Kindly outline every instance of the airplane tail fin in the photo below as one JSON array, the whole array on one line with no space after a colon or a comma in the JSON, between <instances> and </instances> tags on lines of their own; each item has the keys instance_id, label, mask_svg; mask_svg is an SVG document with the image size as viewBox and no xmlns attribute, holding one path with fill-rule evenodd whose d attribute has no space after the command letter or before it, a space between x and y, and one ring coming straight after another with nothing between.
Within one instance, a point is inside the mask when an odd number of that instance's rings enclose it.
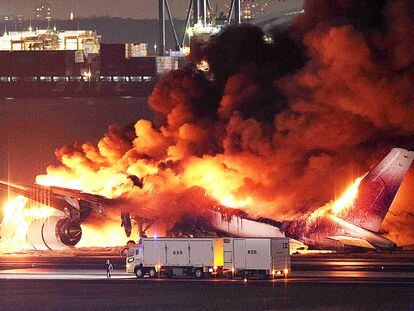
<instances>
[{"instance_id":1,"label":"airplane tail fin","mask_svg":"<svg viewBox=\"0 0 414 311\"><path fill-rule=\"evenodd\" d=\"M378 232L383 221L409 168L414 158L414 152L399 148L394 148L381 162L364 177L359 186L358 194L354 203L349 209L343 219L353 224L374 232Z\"/></svg>"}]
</instances>

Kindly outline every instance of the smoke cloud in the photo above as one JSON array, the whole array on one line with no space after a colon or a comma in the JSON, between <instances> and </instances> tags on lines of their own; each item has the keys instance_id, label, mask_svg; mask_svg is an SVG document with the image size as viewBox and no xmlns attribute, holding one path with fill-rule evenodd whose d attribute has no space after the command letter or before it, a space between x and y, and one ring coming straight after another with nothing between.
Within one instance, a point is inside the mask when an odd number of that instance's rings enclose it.
<instances>
[{"instance_id":1,"label":"smoke cloud","mask_svg":"<svg viewBox=\"0 0 414 311\"><path fill-rule=\"evenodd\" d=\"M231 26L207 42L196 42L191 56L192 64L188 68L171 72L162 77L149 99L149 104L158 114L161 121L156 125L147 120L138 120L132 132L124 133L112 125L98 144L86 143L61 148L55 152L62 165L47 167L47 173L37 178L38 183L71 187L112 197L126 197L136 203L131 206L149 206L174 220L189 212L196 214L200 188L210 200L232 207L240 208L252 215L259 215L281 220L299 216L312 211L333 199L353 180L367 171L394 147L413 148L414 128L414 54L411 48L414 42L413 1L309 0L305 2L305 13L295 18L289 29L272 30L273 42L268 42L260 29L250 25ZM400 244L414 243L412 193L414 179L412 169L384 225L384 230ZM144 189L131 189L130 173L144 178ZM209 72L198 71L195 65L203 60L209 64Z\"/></svg>"}]
</instances>

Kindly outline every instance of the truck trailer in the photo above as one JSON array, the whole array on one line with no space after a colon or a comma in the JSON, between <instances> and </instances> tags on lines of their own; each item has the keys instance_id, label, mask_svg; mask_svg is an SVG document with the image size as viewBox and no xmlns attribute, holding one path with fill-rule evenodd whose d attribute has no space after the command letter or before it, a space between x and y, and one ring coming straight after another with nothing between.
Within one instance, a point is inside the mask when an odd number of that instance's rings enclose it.
<instances>
[{"instance_id":1,"label":"truck trailer","mask_svg":"<svg viewBox=\"0 0 414 311\"><path fill-rule=\"evenodd\" d=\"M223 238L223 244L224 258L223 273L229 277L240 276L256 276L264 278L273 277L287 276L290 271L290 259L289 238L277 237L279 238Z\"/></svg>"},{"instance_id":2,"label":"truck trailer","mask_svg":"<svg viewBox=\"0 0 414 311\"><path fill-rule=\"evenodd\" d=\"M231 277L242 276L246 277L251 276L268 277L287 276L290 270L289 238L142 238L139 244L130 248L126 262L126 269L128 273L134 273L139 279L147 275L151 278L163 275L167 277L180 276L190 276L201 278L213 275Z\"/></svg>"}]
</instances>

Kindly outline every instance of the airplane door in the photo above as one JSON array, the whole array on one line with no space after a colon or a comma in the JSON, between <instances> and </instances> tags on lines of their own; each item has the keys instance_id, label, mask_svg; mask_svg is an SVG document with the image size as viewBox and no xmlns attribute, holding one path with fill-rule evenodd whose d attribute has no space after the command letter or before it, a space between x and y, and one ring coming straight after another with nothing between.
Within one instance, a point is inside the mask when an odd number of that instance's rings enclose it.
<instances>
[{"instance_id":1,"label":"airplane door","mask_svg":"<svg viewBox=\"0 0 414 311\"><path fill-rule=\"evenodd\" d=\"M229 269L229 270L233 268L233 244L231 239L224 239L223 243L224 259L224 269Z\"/></svg>"}]
</instances>

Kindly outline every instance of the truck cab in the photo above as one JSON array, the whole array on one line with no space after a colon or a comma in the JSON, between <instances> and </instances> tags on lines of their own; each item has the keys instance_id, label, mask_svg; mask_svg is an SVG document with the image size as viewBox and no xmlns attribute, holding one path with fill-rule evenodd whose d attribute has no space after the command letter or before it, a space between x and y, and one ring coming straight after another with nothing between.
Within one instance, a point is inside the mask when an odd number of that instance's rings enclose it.
<instances>
[{"instance_id":1,"label":"truck cab","mask_svg":"<svg viewBox=\"0 0 414 311\"><path fill-rule=\"evenodd\" d=\"M142 244L138 244L138 245L130 247L127 254L126 265L126 271L129 273L135 273L134 269L137 265L138 266L142 265L143 258L142 257L143 252L142 251Z\"/></svg>"},{"instance_id":2,"label":"truck cab","mask_svg":"<svg viewBox=\"0 0 414 311\"><path fill-rule=\"evenodd\" d=\"M131 247L128 252L126 263L126 271L129 273L134 273L138 278L142 278L147 275L151 278L155 278L160 270L160 265L156 263L152 263L145 260L144 255L144 245L141 243L136 246Z\"/></svg>"}]
</instances>

